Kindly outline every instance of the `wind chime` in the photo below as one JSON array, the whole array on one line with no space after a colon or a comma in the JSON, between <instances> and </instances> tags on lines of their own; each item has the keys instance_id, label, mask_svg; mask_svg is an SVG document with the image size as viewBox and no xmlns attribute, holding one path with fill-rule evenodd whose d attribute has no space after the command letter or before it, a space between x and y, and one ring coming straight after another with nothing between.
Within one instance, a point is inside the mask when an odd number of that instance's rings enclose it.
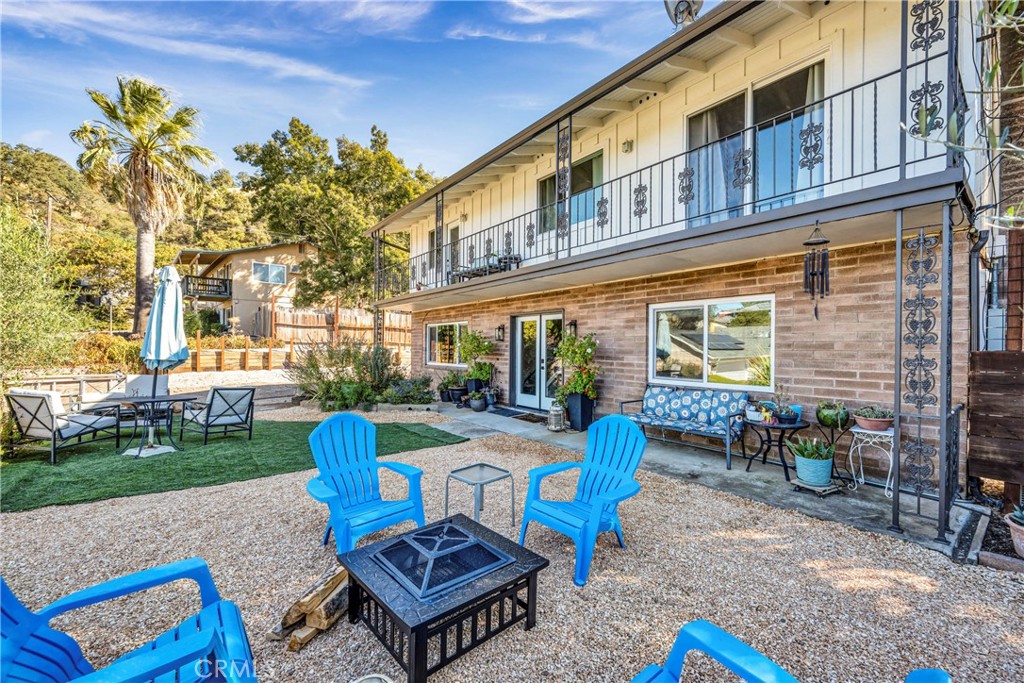
<instances>
[{"instance_id":1,"label":"wind chime","mask_svg":"<svg viewBox=\"0 0 1024 683\"><path fill-rule=\"evenodd\" d=\"M816 226L808 239L802 243L805 248L804 271L804 291L810 293L814 304L814 319L819 320L818 299L826 297L830 294L829 263L828 245L830 241L819 228L816 220Z\"/></svg>"}]
</instances>

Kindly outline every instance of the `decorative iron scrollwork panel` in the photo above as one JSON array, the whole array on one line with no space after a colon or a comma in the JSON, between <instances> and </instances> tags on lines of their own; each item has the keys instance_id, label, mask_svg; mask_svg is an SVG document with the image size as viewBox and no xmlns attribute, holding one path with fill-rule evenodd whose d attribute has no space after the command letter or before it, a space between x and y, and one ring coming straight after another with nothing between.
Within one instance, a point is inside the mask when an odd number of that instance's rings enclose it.
<instances>
[{"instance_id":1,"label":"decorative iron scrollwork panel","mask_svg":"<svg viewBox=\"0 0 1024 683\"><path fill-rule=\"evenodd\" d=\"M599 228L605 228L609 223L609 199L606 197L602 197L597 203L597 210L596 221Z\"/></svg>"},{"instance_id":2,"label":"decorative iron scrollwork panel","mask_svg":"<svg viewBox=\"0 0 1024 683\"><path fill-rule=\"evenodd\" d=\"M735 153L733 159L733 177L732 184L734 188L740 188L752 182L752 149L744 149Z\"/></svg>"},{"instance_id":3,"label":"decorative iron scrollwork panel","mask_svg":"<svg viewBox=\"0 0 1024 683\"><path fill-rule=\"evenodd\" d=\"M911 5L910 12L913 19L911 26L911 31L914 36L909 46L913 50L924 50L926 53L933 44L944 39L947 33L943 27L943 0L921 0Z\"/></svg>"},{"instance_id":4,"label":"decorative iron scrollwork panel","mask_svg":"<svg viewBox=\"0 0 1024 683\"><path fill-rule=\"evenodd\" d=\"M687 167L682 171L677 174L678 186L678 192L677 203L682 204L686 204L693 200L694 196L694 168Z\"/></svg>"},{"instance_id":5,"label":"decorative iron scrollwork panel","mask_svg":"<svg viewBox=\"0 0 1024 683\"><path fill-rule=\"evenodd\" d=\"M513 241L513 234L511 230L507 230L504 235L504 251L506 255L511 255L512 251Z\"/></svg>"},{"instance_id":6,"label":"decorative iron scrollwork panel","mask_svg":"<svg viewBox=\"0 0 1024 683\"><path fill-rule=\"evenodd\" d=\"M648 202L648 185L640 183L633 191L633 215L638 218L642 218L649 211Z\"/></svg>"},{"instance_id":7,"label":"decorative iron scrollwork panel","mask_svg":"<svg viewBox=\"0 0 1024 683\"><path fill-rule=\"evenodd\" d=\"M800 143L800 154L799 167L811 171L817 165L823 163L824 159L823 124L819 123L811 123L799 132Z\"/></svg>"},{"instance_id":8,"label":"decorative iron scrollwork panel","mask_svg":"<svg viewBox=\"0 0 1024 683\"><path fill-rule=\"evenodd\" d=\"M920 86L910 92L909 99L912 105L910 116L911 120L910 131L912 135L927 135L934 131L942 128L945 124L944 118L940 116L942 109L942 100L940 96L944 90L945 86L943 82L926 80Z\"/></svg>"}]
</instances>

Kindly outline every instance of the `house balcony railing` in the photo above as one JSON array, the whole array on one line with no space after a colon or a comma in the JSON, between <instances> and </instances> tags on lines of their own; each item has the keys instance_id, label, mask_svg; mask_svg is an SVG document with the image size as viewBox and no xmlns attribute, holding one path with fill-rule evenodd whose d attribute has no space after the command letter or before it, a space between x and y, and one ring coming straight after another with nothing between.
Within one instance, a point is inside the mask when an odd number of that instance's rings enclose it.
<instances>
[{"instance_id":1,"label":"house balcony railing","mask_svg":"<svg viewBox=\"0 0 1024 683\"><path fill-rule=\"evenodd\" d=\"M799 107L718 140L620 176L575 195L566 202L541 207L381 268L376 275L378 301L425 289L442 287L526 265L541 263L745 215L764 213L784 207L942 170L956 161L945 145L918 139L944 137L948 116L961 116L965 104L959 79L954 80L955 93L946 93L947 67L944 53ZM900 124L907 120L910 136Z\"/></svg>"},{"instance_id":2,"label":"house balcony railing","mask_svg":"<svg viewBox=\"0 0 1024 683\"><path fill-rule=\"evenodd\" d=\"M229 299L232 295L232 284L230 279L193 276L188 275L183 278L183 297L195 297L201 299Z\"/></svg>"}]
</instances>

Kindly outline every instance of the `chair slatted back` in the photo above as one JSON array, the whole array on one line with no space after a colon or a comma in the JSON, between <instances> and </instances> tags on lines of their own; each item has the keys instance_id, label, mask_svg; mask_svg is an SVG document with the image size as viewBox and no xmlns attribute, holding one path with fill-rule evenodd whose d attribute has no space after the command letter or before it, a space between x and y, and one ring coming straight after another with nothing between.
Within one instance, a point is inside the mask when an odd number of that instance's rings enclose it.
<instances>
[{"instance_id":1,"label":"chair slatted back","mask_svg":"<svg viewBox=\"0 0 1024 683\"><path fill-rule=\"evenodd\" d=\"M17 421L19 430L23 436L42 439L50 439L54 428L56 416L64 414L63 400L60 392L29 390L13 390L7 396L8 403Z\"/></svg>"},{"instance_id":2,"label":"chair slatted back","mask_svg":"<svg viewBox=\"0 0 1024 683\"><path fill-rule=\"evenodd\" d=\"M214 387L209 390L207 401L207 424L214 425L221 423L246 422L253 404L255 389L251 387Z\"/></svg>"},{"instance_id":3,"label":"chair slatted back","mask_svg":"<svg viewBox=\"0 0 1024 683\"><path fill-rule=\"evenodd\" d=\"M35 681L51 683L62 683L93 672L93 668L85 658L75 640L66 634L50 628L43 619L25 607L10 589L4 580L0 578L0 651L0 669L3 681Z\"/></svg>"},{"instance_id":4,"label":"chair slatted back","mask_svg":"<svg viewBox=\"0 0 1024 683\"><path fill-rule=\"evenodd\" d=\"M593 496L602 494L632 480L646 449L647 441L639 427L626 417L618 415L609 415L592 424L588 429L587 445L576 494L576 501L588 503Z\"/></svg>"},{"instance_id":5,"label":"chair slatted back","mask_svg":"<svg viewBox=\"0 0 1024 683\"><path fill-rule=\"evenodd\" d=\"M168 395L169 391L168 386L168 374L157 374L156 385L156 390L154 395L153 375L128 375L121 390L126 397L138 397L163 396Z\"/></svg>"},{"instance_id":6,"label":"chair slatted back","mask_svg":"<svg viewBox=\"0 0 1024 683\"><path fill-rule=\"evenodd\" d=\"M308 438L322 480L338 492L343 509L381 499L376 454L376 426L363 418L349 413L341 413L328 418L315 428Z\"/></svg>"}]
</instances>

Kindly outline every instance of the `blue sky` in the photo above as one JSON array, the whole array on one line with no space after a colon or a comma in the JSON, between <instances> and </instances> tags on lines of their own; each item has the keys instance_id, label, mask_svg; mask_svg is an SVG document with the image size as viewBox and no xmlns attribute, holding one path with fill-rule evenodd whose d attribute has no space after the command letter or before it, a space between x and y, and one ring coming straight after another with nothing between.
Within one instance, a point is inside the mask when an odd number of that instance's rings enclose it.
<instances>
[{"instance_id":1,"label":"blue sky","mask_svg":"<svg viewBox=\"0 0 1024 683\"><path fill-rule=\"evenodd\" d=\"M78 152L67 133L97 113L84 91L86 87L112 93L117 74L142 76L169 89L178 101L200 108L203 116L202 142L218 154L218 164L235 172L248 169L233 158L232 146L242 142L262 142L296 115L330 140L343 134L365 143L372 123L388 131L393 149L411 165L420 164L439 174L448 175L669 35L672 29L661 1L635 2L269 2L28 2L2 1L2 140L42 148L73 162Z\"/></svg>"}]
</instances>

